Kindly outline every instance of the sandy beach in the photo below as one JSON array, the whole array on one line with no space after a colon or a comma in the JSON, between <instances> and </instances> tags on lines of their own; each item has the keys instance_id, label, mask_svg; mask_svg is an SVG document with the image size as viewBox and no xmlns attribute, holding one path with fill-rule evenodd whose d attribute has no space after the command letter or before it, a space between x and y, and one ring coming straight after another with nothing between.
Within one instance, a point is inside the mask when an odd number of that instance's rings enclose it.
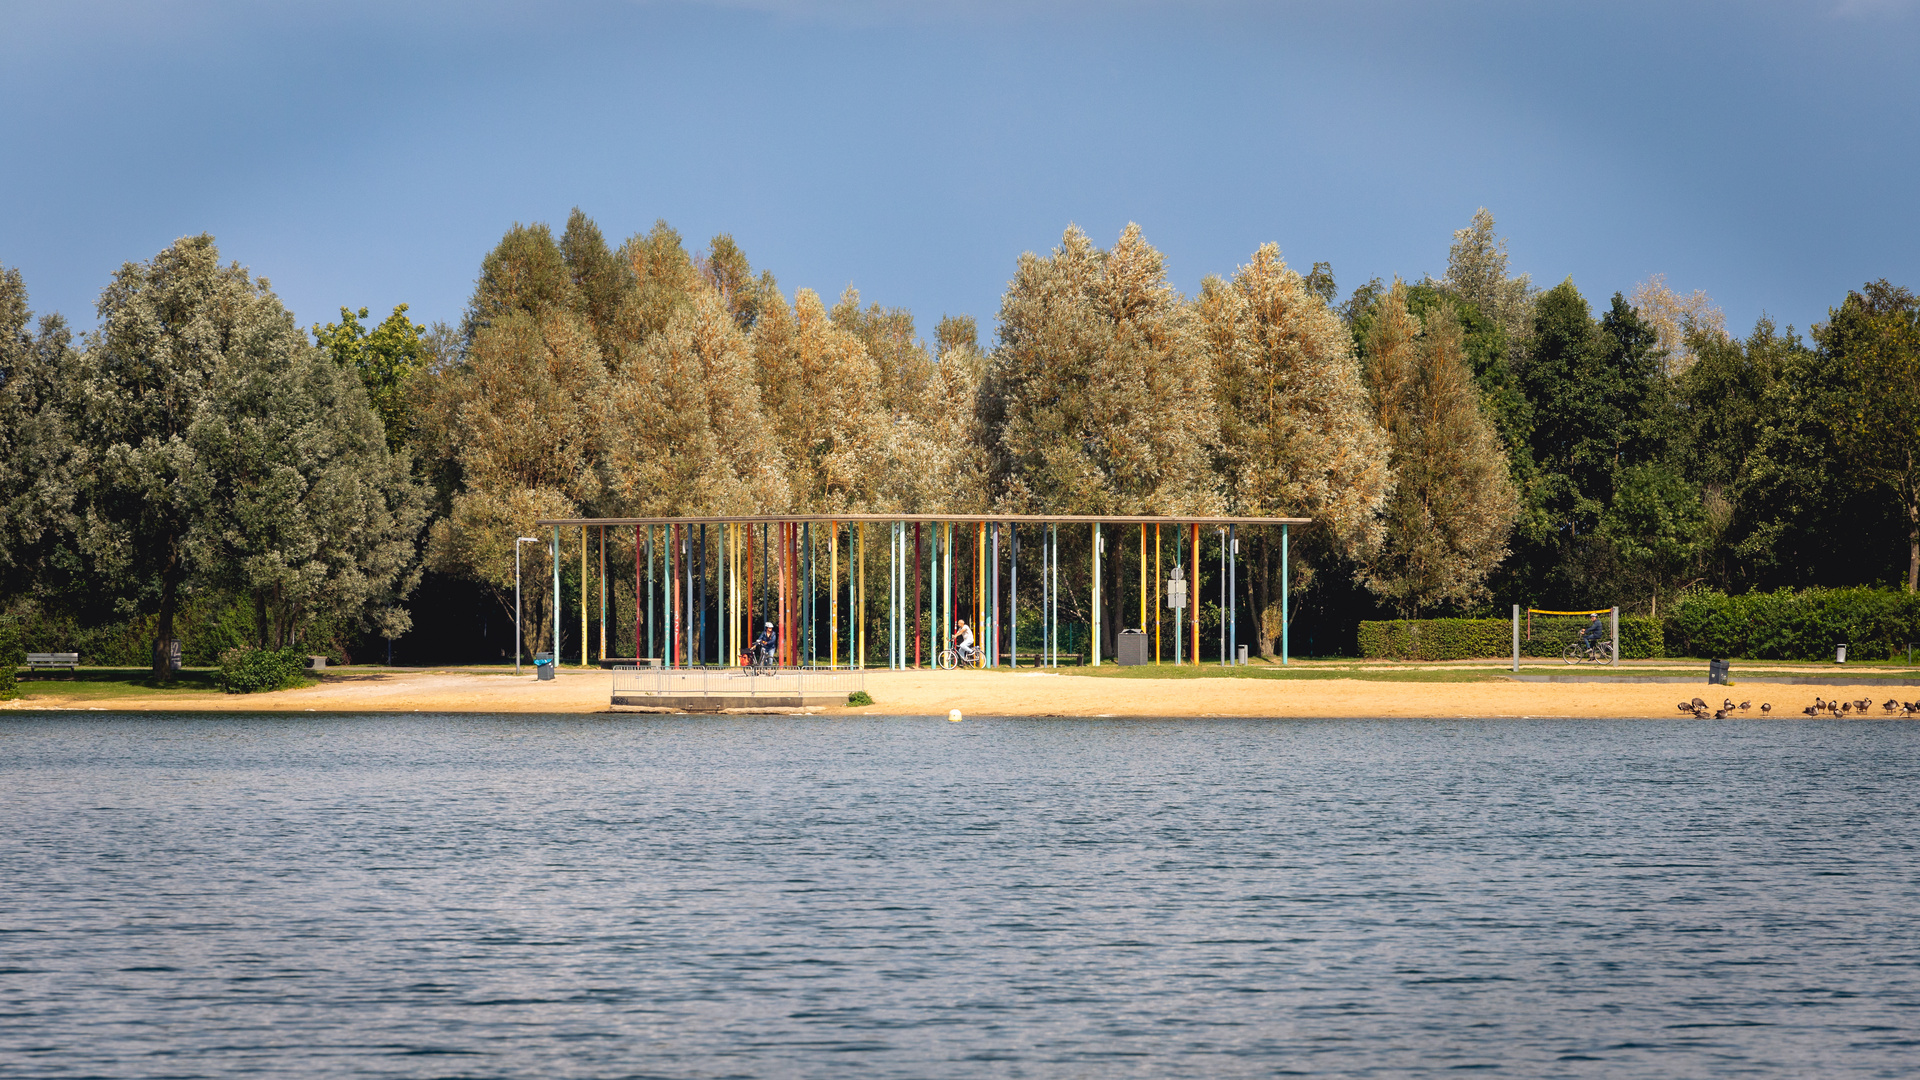
<instances>
[{"instance_id":1,"label":"sandy beach","mask_svg":"<svg viewBox=\"0 0 1920 1080\"><path fill-rule=\"evenodd\" d=\"M1761 702L1774 704L1772 715L1797 719L1816 696L1846 700L1920 695L1920 688L1879 686L1818 686L1753 683L1726 688L1699 684L1478 682L1393 682L1353 678L1303 679L1213 678L1106 678L1034 672L883 671L866 672L865 685L875 704L861 707L832 706L817 710L830 714L945 715L952 709L977 716L1524 717L1677 717L1679 701L1698 696L1718 704L1724 698L1753 703L1744 716L1761 717ZM116 711L299 712L612 713L610 673L598 670L562 669L554 680L540 683L531 676L454 671L329 673L318 686L273 693L246 695L158 692L102 698L52 682L24 683L22 698L0 705L8 710L71 709Z\"/></svg>"}]
</instances>

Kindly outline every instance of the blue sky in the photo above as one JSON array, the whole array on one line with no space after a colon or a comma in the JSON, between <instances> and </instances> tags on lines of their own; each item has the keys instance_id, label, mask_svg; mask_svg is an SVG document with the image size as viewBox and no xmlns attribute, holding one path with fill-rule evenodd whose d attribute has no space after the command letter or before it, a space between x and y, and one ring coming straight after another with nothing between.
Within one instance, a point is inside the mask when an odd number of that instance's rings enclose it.
<instances>
[{"instance_id":1,"label":"blue sky","mask_svg":"<svg viewBox=\"0 0 1920 1080\"><path fill-rule=\"evenodd\" d=\"M23 270L36 307L89 327L96 294L120 262L147 258L180 235L211 231L227 256L268 277L304 324L331 319L339 307L409 305L422 321L457 319L483 254L515 220L561 224L578 204L616 241L665 217L695 246L724 230L783 284L912 308L925 334L942 313L975 314L986 334L1020 251L1049 249L1071 221L1105 244L1137 220L1188 293L1209 273L1231 273L1261 242L1276 241L1296 268L1330 260L1343 293L1371 277L1442 272L1449 238L1482 204L1493 209L1519 270L1548 286L1569 275L1595 303L1659 271L1679 290L1706 289L1741 332L1763 311L1804 327L1865 279L1920 285L1920 3L1904 0L1794 3L975 3L355 3L0 3L0 262Z\"/></svg>"}]
</instances>

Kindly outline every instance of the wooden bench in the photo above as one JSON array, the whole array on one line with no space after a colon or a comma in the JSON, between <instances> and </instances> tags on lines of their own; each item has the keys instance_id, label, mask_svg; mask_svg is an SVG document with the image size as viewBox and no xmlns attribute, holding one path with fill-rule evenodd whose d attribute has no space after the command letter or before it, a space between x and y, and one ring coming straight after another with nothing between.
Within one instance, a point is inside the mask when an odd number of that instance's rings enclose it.
<instances>
[{"instance_id":1,"label":"wooden bench","mask_svg":"<svg viewBox=\"0 0 1920 1080\"><path fill-rule=\"evenodd\" d=\"M25 658L29 670L58 669L77 670L78 653L28 653Z\"/></svg>"}]
</instances>

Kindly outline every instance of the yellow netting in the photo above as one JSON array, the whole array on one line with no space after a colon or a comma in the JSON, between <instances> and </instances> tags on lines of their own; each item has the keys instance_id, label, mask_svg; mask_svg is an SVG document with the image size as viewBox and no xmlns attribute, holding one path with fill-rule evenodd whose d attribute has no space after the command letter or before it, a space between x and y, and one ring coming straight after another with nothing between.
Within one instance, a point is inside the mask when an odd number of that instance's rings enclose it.
<instances>
[{"instance_id":1,"label":"yellow netting","mask_svg":"<svg viewBox=\"0 0 1920 1080\"><path fill-rule=\"evenodd\" d=\"M1534 614L1554 616L1583 616L1606 615L1611 613L1612 608L1604 609L1569 611L1552 611L1541 609L1534 609L1528 608L1526 612L1530 615Z\"/></svg>"}]
</instances>

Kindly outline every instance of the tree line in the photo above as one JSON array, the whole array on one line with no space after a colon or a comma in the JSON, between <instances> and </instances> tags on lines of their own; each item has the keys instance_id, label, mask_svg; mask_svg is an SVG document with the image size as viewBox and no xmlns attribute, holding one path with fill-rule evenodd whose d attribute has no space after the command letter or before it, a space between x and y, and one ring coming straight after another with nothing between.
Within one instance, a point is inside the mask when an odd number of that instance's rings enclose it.
<instances>
[{"instance_id":1,"label":"tree line","mask_svg":"<svg viewBox=\"0 0 1920 1080\"><path fill-rule=\"evenodd\" d=\"M1483 613L1504 602L1657 610L1686 590L1920 581L1919 306L1911 292L1879 280L1848 294L1806 338L1765 318L1735 339L1704 295L1678 296L1658 277L1594 310L1570 279L1544 291L1509 270L1506 248L1485 209L1454 236L1443 277L1360 284L1342 299L1327 263L1299 274L1270 243L1189 297L1170 286L1162 255L1131 225L1106 249L1070 226L1055 249L1018 258L988 344L969 317L943 317L926 340L908 311L781 287L724 234L695 252L664 222L615 246L577 209L558 238L546 225L514 225L485 257L460 324L415 325L403 305L375 325L364 308L302 330L262 277L221 261L210 236L191 237L115 274L97 303L98 328L77 341L58 314L33 319L21 273L0 269L0 593L11 614L59 612L78 622L138 619L163 641L188 597L216 597L263 647L403 635L422 575L483 592L502 613L511 611L515 539L548 517L889 512L1285 515L1314 518L1289 550L1298 617L1316 621L1340 646L1361 617ZM1244 551L1243 636L1269 655L1278 636L1278 547L1257 536ZM525 643L550 640L551 601L534 589Z\"/></svg>"}]
</instances>

